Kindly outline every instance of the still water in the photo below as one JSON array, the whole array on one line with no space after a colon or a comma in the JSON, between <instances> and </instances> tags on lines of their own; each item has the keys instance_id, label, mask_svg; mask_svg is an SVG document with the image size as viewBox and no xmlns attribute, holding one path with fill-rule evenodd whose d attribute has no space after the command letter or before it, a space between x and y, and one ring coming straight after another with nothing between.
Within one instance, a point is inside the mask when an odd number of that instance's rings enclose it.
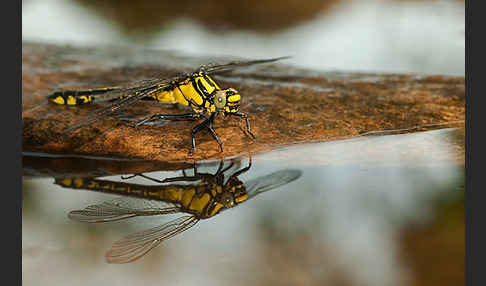
<instances>
[{"instance_id":1,"label":"still water","mask_svg":"<svg viewBox=\"0 0 486 286\"><path fill-rule=\"evenodd\" d=\"M82 177L82 171L62 170L61 158L33 158L31 153L24 156L24 177L22 195L22 279L25 285L108 285L229 285L418 285L425 272L430 282L462 284L462 275L464 252L463 231L464 213L442 215L444 205L463 205L464 181L464 159L463 130L450 128L409 134L361 137L353 139L287 147L267 153L251 155L251 166L244 172L237 174L237 179L250 191L260 188L263 192L253 196L234 207L198 222L192 227L164 241L136 261L123 264L108 263L104 254L122 237L159 226L187 214L179 213L156 216L145 216L104 223L82 223L68 218L68 213L115 199L132 200L126 196L62 187L62 177ZM139 176L122 179L120 175L130 175L115 167L112 174L94 179L156 187L177 184L186 185L200 185L200 180L161 183ZM180 170L143 172L145 176L159 180L195 174L191 166L184 171ZM226 178L249 165L248 155L224 160L224 166L235 165L225 171ZM197 162L197 173L216 174L221 162ZM91 158L78 163L93 169L108 161ZM445 273L434 274L433 264L455 265ZM414 248L406 241L411 234L423 248ZM416 257L432 257L432 263L417 263ZM450 226L445 232L436 230L436 224ZM459 241L451 247L445 247L441 241ZM290 171L291 179L274 175ZM113 166L122 165L121 161L109 161ZM438 237L430 243L429 237ZM429 233L424 237L416 233ZM35 160L42 164L30 164ZM70 158L74 162L80 158Z\"/></svg>"}]
</instances>

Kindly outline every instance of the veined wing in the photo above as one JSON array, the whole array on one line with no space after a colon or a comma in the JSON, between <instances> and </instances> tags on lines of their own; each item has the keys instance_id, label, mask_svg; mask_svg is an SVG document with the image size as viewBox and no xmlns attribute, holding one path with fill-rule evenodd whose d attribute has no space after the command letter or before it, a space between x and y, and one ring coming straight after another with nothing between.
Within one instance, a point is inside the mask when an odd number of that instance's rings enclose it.
<instances>
[{"instance_id":1,"label":"veined wing","mask_svg":"<svg viewBox=\"0 0 486 286\"><path fill-rule=\"evenodd\" d=\"M70 219L82 222L88 222L90 223L115 221L138 216L147 216L168 214L172 213L176 213L180 211L179 207L173 204L165 202L134 198L122 197L124 198L117 198L113 200L94 205L91 205L82 210L76 210L72 211L67 215Z\"/></svg>"},{"instance_id":2,"label":"veined wing","mask_svg":"<svg viewBox=\"0 0 486 286\"><path fill-rule=\"evenodd\" d=\"M251 198L260 193L268 191L289 183L297 179L302 176L302 171L293 169L287 169L285 170L278 171L268 175L255 178L246 182L245 185L249 198Z\"/></svg>"},{"instance_id":3,"label":"veined wing","mask_svg":"<svg viewBox=\"0 0 486 286\"><path fill-rule=\"evenodd\" d=\"M190 76L190 74L185 73L181 73L173 77L165 79L157 78L152 78L144 79L130 83L125 85L109 87L113 89L96 95L96 103L103 102L122 97L125 95L133 95L138 91L145 90L152 87L167 87L169 82L180 82Z\"/></svg>"},{"instance_id":4,"label":"veined wing","mask_svg":"<svg viewBox=\"0 0 486 286\"><path fill-rule=\"evenodd\" d=\"M172 237L190 228L200 220L191 215L186 215L173 220L165 224L143 231L131 234L114 243L109 251L104 255L108 263L126 263L134 261L140 258L163 241Z\"/></svg>"},{"instance_id":5,"label":"veined wing","mask_svg":"<svg viewBox=\"0 0 486 286\"><path fill-rule=\"evenodd\" d=\"M145 79L129 83L129 84L117 86L108 87L109 90L99 94L96 94L96 103L105 102L114 99L116 99L128 94L132 95L136 93L137 91L146 89L146 88L155 86L159 84L165 84L166 80L162 80L159 78L151 78L149 79Z\"/></svg>"},{"instance_id":6,"label":"veined wing","mask_svg":"<svg viewBox=\"0 0 486 286\"><path fill-rule=\"evenodd\" d=\"M223 72L230 71L236 68L258 64L274 62L280 60L290 58L289 56L285 56L287 57L282 57L267 59L258 60L244 61L234 61L224 64L212 64L204 65L200 67L199 71L202 71L208 74L211 74Z\"/></svg>"},{"instance_id":7,"label":"veined wing","mask_svg":"<svg viewBox=\"0 0 486 286\"><path fill-rule=\"evenodd\" d=\"M151 83L143 87L135 87L123 89L116 89L112 91L108 92L106 96L109 97L112 95L116 95L119 97L122 95L128 95L128 96L117 101L108 106L99 109L89 114L81 119L72 126L68 128L64 131L65 134L71 132L80 128L86 125L93 123L99 119L112 113L123 107L130 105L143 98L151 94L162 90L166 88L170 85L171 80L161 80L157 83Z\"/></svg>"}]
</instances>

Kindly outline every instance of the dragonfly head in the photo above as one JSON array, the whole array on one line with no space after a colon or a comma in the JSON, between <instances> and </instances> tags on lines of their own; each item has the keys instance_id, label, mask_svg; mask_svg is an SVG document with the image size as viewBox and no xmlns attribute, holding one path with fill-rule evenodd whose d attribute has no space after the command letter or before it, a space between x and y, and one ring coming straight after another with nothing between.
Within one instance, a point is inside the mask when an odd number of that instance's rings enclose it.
<instances>
[{"instance_id":1,"label":"dragonfly head","mask_svg":"<svg viewBox=\"0 0 486 286\"><path fill-rule=\"evenodd\" d=\"M249 198L245 187L241 181L234 177L230 177L226 183L223 191L217 200L221 204L226 208L230 208L236 206L236 205L245 201Z\"/></svg>"},{"instance_id":2,"label":"dragonfly head","mask_svg":"<svg viewBox=\"0 0 486 286\"><path fill-rule=\"evenodd\" d=\"M225 208L232 208L234 205L235 207L235 201L233 196L234 195L228 192L224 192L226 193L222 193L219 199L219 203L221 203L224 207Z\"/></svg>"},{"instance_id":3,"label":"dragonfly head","mask_svg":"<svg viewBox=\"0 0 486 286\"><path fill-rule=\"evenodd\" d=\"M236 89L232 88L226 89L217 91L213 99L214 104L218 112L223 114L228 113L234 113L238 112L240 105L240 95Z\"/></svg>"}]
</instances>

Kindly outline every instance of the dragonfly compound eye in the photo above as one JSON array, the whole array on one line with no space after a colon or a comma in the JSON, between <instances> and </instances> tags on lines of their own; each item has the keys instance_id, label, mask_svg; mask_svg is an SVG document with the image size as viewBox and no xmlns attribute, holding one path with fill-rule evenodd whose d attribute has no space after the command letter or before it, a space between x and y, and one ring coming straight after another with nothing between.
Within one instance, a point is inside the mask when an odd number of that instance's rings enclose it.
<instances>
[{"instance_id":1,"label":"dragonfly compound eye","mask_svg":"<svg viewBox=\"0 0 486 286\"><path fill-rule=\"evenodd\" d=\"M220 202L220 203L224 205L225 208L230 208L234 206L234 199L232 194L230 193L224 193L221 195Z\"/></svg>"},{"instance_id":2,"label":"dragonfly compound eye","mask_svg":"<svg viewBox=\"0 0 486 286\"><path fill-rule=\"evenodd\" d=\"M223 109L226 105L226 95L224 92L220 91L221 92L217 92L213 100L214 104L215 105L217 109Z\"/></svg>"}]
</instances>

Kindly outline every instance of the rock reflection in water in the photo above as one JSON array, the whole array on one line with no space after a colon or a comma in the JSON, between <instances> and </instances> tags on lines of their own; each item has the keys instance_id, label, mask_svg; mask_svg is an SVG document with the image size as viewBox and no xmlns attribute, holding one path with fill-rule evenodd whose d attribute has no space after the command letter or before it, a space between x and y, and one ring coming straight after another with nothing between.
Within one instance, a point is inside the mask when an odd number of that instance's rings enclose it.
<instances>
[{"instance_id":1,"label":"rock reflection in water","mask_svg":"<svg viewBox=\"0 0 486 286\"><path fill-rule=\"evenodd\" d=\"M388 136L369 136L355 139L291 147L254 156L251 169L237 177L246 185L254 178L267 175L290 166L302 170L302 176L296 181L278 188L232 210L211 218L211 223L204 223L167 241L134 263L115 265L106 263L102 254L114 241L127 234L162 224L180 214L134 218L108 224L88 224L74 223L65 216L69 211L113 199L113 194L70 190L52 184L53 179L39 179L25 185L30 196L24 196L22 240L23 281L25 285L77 285L72 277L83 277L79 285L106 285L106 281L118 285L229 285L404 285L463 285L464 239L463 190L456 187L464 185L464 132L456 129L438 130ZM199 162L197 172L216 173L217 163ZM180 176L179 171L149 173L153 179ZM122 182L152 185L161 185L142 177L138 176ZM102 179L120 180L119 174L140 173L132 168L120 173L109 172L110 176ZM442 212L437 203L444 202L457 208L456 212ZM73 177L86 177L87 171L79 169ZM225 173L225 178L241 168L236 166ZM48 278L41 274L56 269ZM187 173L192 176L191 165L186 165ZM25 160L24 168L34 165ZM102 170L116 170L105 165ZM43 167L60 165L43 163ZM181 184L185 182L167 182L166 184ZM152 170L156 167L146 163ZM247 166L245 160L240 167Z\"/></svg>"}]
</instances>

